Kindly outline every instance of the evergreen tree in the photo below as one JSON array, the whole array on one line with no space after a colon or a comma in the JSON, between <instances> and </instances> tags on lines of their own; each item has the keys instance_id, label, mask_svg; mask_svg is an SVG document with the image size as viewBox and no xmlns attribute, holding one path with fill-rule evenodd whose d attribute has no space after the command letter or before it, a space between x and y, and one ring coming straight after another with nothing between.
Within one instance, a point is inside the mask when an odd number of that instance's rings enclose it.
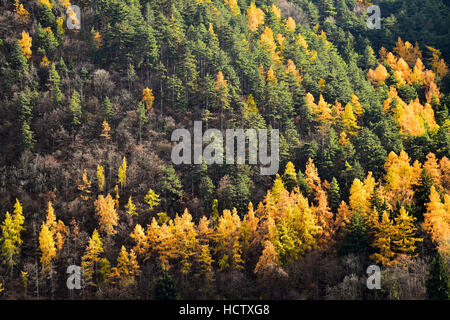
<instances>
[{"instance_id":1,"label":"evergreen tree","mask_svg":"<svg viewBox=\"0 0 450 320\"><path fill-rule=\"evenodd\" d=\"M338 208L341 202L340 193L340 189L337 180L333 177L332 182L331 180L330 186L328 190L328 196L330 208L334 211L335 213Z\"/></svg>"},{"instance_id":2,"label":"evergreen tree","mask_svg":"<svg viewBox=\"0 0 450 320\"><path fill-rule=\"evenodd\" d=\"M449 274L448 267L444 259L440 253L437 253L432 262L430 266L430 270L426 282L426 288L427 294L429 299L434 300L448 300L450 297L450 293Z\"/></svg>"},{"instance_id":3,"label":"evergreen tree","mask_svg":"<svg viewBox=\"0 0 450 320\"><path fill-rule=\"evenodd\" d=\"M156 283L154 289L154 296L156 300L175 300L177 297L177 291L175 282L172 277L169 273L167 269L163 266L162 274L158 281Z\"/></svg>"}]
</instances>

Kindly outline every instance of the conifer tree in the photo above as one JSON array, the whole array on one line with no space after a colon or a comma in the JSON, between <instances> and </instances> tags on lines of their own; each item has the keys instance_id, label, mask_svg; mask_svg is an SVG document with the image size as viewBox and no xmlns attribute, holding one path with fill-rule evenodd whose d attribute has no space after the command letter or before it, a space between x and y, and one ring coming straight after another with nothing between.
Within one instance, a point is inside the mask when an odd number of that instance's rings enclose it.
<instances>
[{"instance_id":1,"label":"conifer tree","mask_svg":"<svg viewBox=\"0 0 450 320\"><path fill-rule=\"evenodd\" d=\"M127 164L126 157L123 157L122 163L118 171L118 178L117 183L120 184L122 191L126 184L127 174Z\"/></svg>"},{"instance_id":2,"label":"conifer tree","mask_svg":"<svg viewBox=\"0 0 450 320\"><path fill-rule=\"evenodd\" d=\"M130 196L127 204L125 206L126 211L127 209L127 214L131 216L136 215L138 214L136 210L136 207L132 201L132 197Z\"/></svg>"},{"instance_id":3,"label":"conifer tree","mask_svg":"<svg viewBox=\"0 0 450 320\"><path fill-rule=\"evenodd\" d=\"M283 181L284 185L289 192L291 192L294 188L298 186L297 175L295 168L292 162L288 162L284 173L283 176Z\"/></svg>"},{"instance_id":4,"label":"conifer tree","mask_svg":"<svg viewBox=\"0 0 450 320\"><path fill-rule=\"evenodd\" d=\"M430 266L428 277L426 281L426 288L427 294L429 299L434 300L446 300L450 298L450 294L449 273L447 265L444 259L440 253L437 253L432 262Z\"/></svg>"},{"instance_id":5,"label":"conifer tree","mask_svg":"<svg viewBox=\"0 0 450 320\"><path fill-rule=\"evenodd\" d=\"M3 262L8 265L12 273L13 267L17 262L15 259L20 252L20 248L22 244L22 240L20 236L21 233L24 229L23 225L25 220L21 203L16 199L13 215L10 215L8 211L5 216L5 219L1 227L2 231L1 246L1 255L3 258Z\"/></svg>"},{"instance_id":6,"label":"conifer tree","mask_svg":"<svg viewBox=\"0 0 450 320\"><path fill-rule=\"evenodd\" d=\"M153 210L153 208L159 205L160 201L159 195L154 192L153 189L150 188L145 197L144 200L148 205L149 206L149 210Z\"/></svg>"},{"instance_id":7,"label":"conifer tree","mask_svg":"<svg viewBox=\"0 0 450 320\"><path fill-rule=\"evenodd\" d=\"M105 181L104 170L103 166L99 165L97 165L97 181L98 187L100 192L103 192L105 187Z\"/></svg>"},{"instance_id":8,"label":"conifer tree","mask_svg":"<svg viewBox=\"0 0 450 320\"><path fill-rule=\"evenodd\" d=\"M108 235L112 235L116 233L115 227L118 225L118 219L119 221L118 215L115 208L115 202L109 193L106 197L100 194L94 204L95 206L95 212L98 217L100 226L100 230L104 232Z\"/></svg>"},{"instance_id":9,"label":"conifer tree","mask_svg":"<svg viewBox=\"0 0 450 320\"><path fill-rule=\"evenodd\" d=\"M40 259L42 267L44 273L52 273L52 267L53 261L56 257L56 249L55 244L52 233L49 229L48 225L43 222L39 236L39 247L42 254Z\"/></svg>"},{"instance_id":10,"label":"conifer tree","mask_svg":"<svg viewBox=\"0 0 450 320\"><path fill-rule=\"evenodd\" d=\"M90 239L87 247L85 253L82 258L82 263L84 278L85 283L89 285L96 286L97 284L97 279L96 275L99 271L99 267L100 267L99 263L101 259L100 256L103 252L103 244L97 230L95 229Z\"/></svg>"}]
</instances>

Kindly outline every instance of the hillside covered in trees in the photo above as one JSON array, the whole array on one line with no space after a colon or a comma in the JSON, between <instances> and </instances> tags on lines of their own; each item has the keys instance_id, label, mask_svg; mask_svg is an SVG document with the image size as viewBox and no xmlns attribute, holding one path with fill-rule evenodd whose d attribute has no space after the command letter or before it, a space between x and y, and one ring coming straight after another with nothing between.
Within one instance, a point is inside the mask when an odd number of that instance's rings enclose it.
<instances>
[{"instance_id":1,"label":"hillside covered in trees","mask_svg":"<svg viewBox=\"0 0 450 320\"><path fill-rule=\"evenodd\" d=\"M0 2L0 299L449 299L450 232L450 74L447 62L450 57L450 6L441 0L379 0L382 29L368 29L366 8L372 3L358 0L196 0L13 0ZM273 176L261 176L259 164L172 164L172 131L182 127L192 131L194 121L202 121L204 129L279 129L279 173ZM381 267L381 290L368 290L366 269L372 264ZM73 289L67 286L69 266L81 267L81 287ZM80 6L80 16L70 9L72 5ZM80 27L69 28L68 20Z\"/></svg>"}]
</instances>

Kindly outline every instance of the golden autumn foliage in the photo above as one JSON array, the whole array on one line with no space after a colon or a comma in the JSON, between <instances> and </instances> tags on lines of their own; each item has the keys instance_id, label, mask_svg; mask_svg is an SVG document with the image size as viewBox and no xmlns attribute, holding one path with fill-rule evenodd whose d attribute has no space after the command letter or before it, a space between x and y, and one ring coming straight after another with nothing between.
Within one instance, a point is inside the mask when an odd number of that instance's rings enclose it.
<instances>
[{"instance_id":1,"label":"golden autumn foliage","mask_svg":"<svg viewBox=\"0 0 450 320\"><path fill-rule=\"evenodd\" d=\"M385 187L390 204L394 205L396 201L400 201L401 204L410 203L414 193L412 190L412 186L417 184L421 173L421 164L416 160L413 165L410 164L411 160L406 152L402 150L399 155L398 155L393 152L390 153L385 164L386 173L385 178L386 183Z\"/></svg>"},{"instance_id":2,"label":"golden autumn foliage","mask_svg":"<svg viewBox=\"0 0 450 320\"><path fill-rule=\"evenodd\" d=\"M127 176L127 164L126 157L123 157L121 166L119 167L118 174L118 178L117 183L120 184L122 190L126 184Z\"/></svg>"},{"instance_id":3,"label":"golden autumn foliage","mask_svg":"<svg viewBox=\"0 0 450 320\"><path fill-rule=\"evenodd\" d=\"M216 244L216 253L219 258L219 266L220 270L235 269L243 269L243 261L241 257L242 249L239 241L240 239L241 220L236 211L224 210L223 214L219 219L216 233L215 233L214 237Z\"/></svg>"},{"instance_id":4,"label":"golden autumn foliage","mask_svg":"<svg viewBox=\"0 0 450 320\"><path fill-rule=\"evenodd\" d=\"M291 17L289 17L286 22L286 24L287 30L292 32L295 31L296 27L296 23L294 19Z\"/></svg>"},{"instance_id":5,"label":"golden autumn foliage","mask_svg":"<svg viewBox=\"0 0 450 320\"><path fill-rule=\"evenodd\" d=\"M424 240L415 236L417 229L414 224L415 218L408 214L404 207L401 207L399 212L393 221L389 218L389 214L386 212L383 213L381 221L376 221L374 228L374 241L372 245L377 252L370 256L372 260L385 266L389 266L401 262L401 258L404 256L415 257L416 243Z\"/></svg>"},{"instance_id":6,"label":"golden autumn foliage","mask_svg":"<svg viewBox=\"0 0 450 320\"><path fill-rule=\"evenodd\" d=\"M444 194L444 202L442 202L439 194L434 186L432 185L429 198L430 202L426 205L427 209L426 213L424 215L424 222L422 226L424 230L430 234L433 242L437 244L439 251L444 255L448 257L450 254L450 194Z\"/></svg>"},{"instance_id":7,"label":"golden autumn foliage","mask_svg":"<svg viewBox=\"0 0 450 320\"><path fill-rule=\"evenodd\" d=\"M443 188L442 180L443 178L440 166L436 157L434 153L430 153L426 156L426 160L423 165L423 169L424 169L430 174L433 179L433 183L437 186L438 186L441 191Z\"/></svg>"},{"instance_id":8,"label":"golden autumn foliage","mask_svg":"<svg viewBox=\"0 0 450 320\"><path fill-rule=\"evenodd\" d=\"M225 80L224 76L222 71L219 71L216 78L216 82L215 86L216 90L219 90L225 87L225 89L228 85L227 80Z\"/></svg>"},{"instance_id":9,"label":"golden autumn foliage","mask_svg":"<svg viewBox=\"0 0 450 320\"><path fill-rule=\"evenodd\" d=\"M375 85L380 85L383 81L384 83L386 79L389 75L389 74L386 69L382 64L379 64L375 70L369 69L368 73L367 74L368 79Z\"/></svg>"},{"instance_id":10,"label":"golden autumn foliage","mask_svg":"<svg viewBox=\"0 0 450 320\"><path fill-rule=\"evenodd\" d=\"M92 236L89 240L85 253L82 257L82 263L84 279L85 282L90 285L96 285L94 277L99 270L99 263L101 259L100 255L104 252L103 245L102 241L96 228L93 232Z\"/></svg>"},{"instance_id":11,"label":"golden autumn foliage","mask_svg":"<svg viewBox=\"0 0 450 320\"><path fill-rule=\"evenodd\" d=\"M430 46L426 46L427 49L431 52L432 56L430 60L433 72L437 74L442 78L446 76L447 75L449 71L448 67L443 59L441 59L441 51Z\"/></svg>"},{"instance_id":12,"label":"golden autumn foliage","mask_svg":"<svg viewBox=\"0 0 450 320\"><path fill-rule=\"evenodd\" d=\"M32 53L31 49L32 45L32 39L29 34L28 32L24 31L23 30L21 39L18 40L20 46L24 54L27 59L31 58Z\"/></svg>"},{"instance_id":13,"label":"golden autumn foliage","mask_svg":"<svg viewBox=\"0 0 450 320\"><path fill-rule=\"evenodd\" d=\"M44 67L46 67L50 65L50 62L46 56L44 56L41 61L40 65Z\"/></svg>"},{"instance_id":14,"label":"golden autumn foliage","mask_svg":"<svg viewBox=\"0 0 450 320\"><path fill-rule=\"evenodd\" d=\"M287 63L286 72L287 74L292 73L298 81L299 86L301 84L303 80L302 76L301 76L299 71L294 63L290 58Z\"/></svg>"},{"instance_id":15,"label":"golden autumn foliage","mask_svg":"<svg viewBox=\"0 0 450 320\"><path fill-rule=\"evenodd\" d=\"M132 199L132 198L130 195L128 202L125 206L126 211L128 215L132 216L134 215L138 215L137 210L136 212L136 207L133 202Z\"/></svg>"},{"instance_id":16,"label":"golden autumn foliage","mask_svg":"<svg viewBox=\"0 0 450 320\"><path fill-rule=\"evenodd\" d=\"M8 212L6 212L5 218L1 226L2 235L0 239L1 247L0 246L1 251L2 261L6 264L11 268L16 264L15 256L20 253L20 248L23 242L21 238L21 233L24 229L23 225L25 220L23 213L23 209L21 204L17 198L16 200L13 215Z\"/></svg>"},{"instance_id":17,"label":"golden autumn foliage","mask_svg":"<svg viewBox=\"0 0 450 320\"><path fill-rule=\"evenodd\" d=\"M262 254L259 259L254 269L254 273L260 277L262 281L266 281L277 271L279 263L278 254L274 246L271 241L267 240L264 243L264 248Z\"/></svg>"},{"instance_id":18,"label":"golden autumn foliage","mask_svg":"<svg viewBox=\"0 0 450 320\"><path fill-rule=\"evenodd\" d=\"M80 192L81 193L80 196L84 201L87 201L89 199L91 192L91 184L92 184L91 180L88 179L86 169L83 170L82 183L78 185L78 189Z\"/></svg>"},{"instance_id":19,"label":"golden autumn foliage","mask_svg":"<svg viewBox=\"0 0 450 320\"><path fill-rule=\"evenodd\" d=\"M118 225L118 216L115 207L115 202L109 193L106 197L100 194L94 204L95 206L95 212L98 217L100 226L100 230L104 232L108 235L112 235L116 233L115 227Z\"/></svg>"},{"instance_id":20,"label":"golden autumn foliage","mask_svg":"<svg viewBox=\"0 0 450 320\"><path fill-rule=\"evenodd\" d=\"M266 26L264 29L264 32L261 34L260 41L262 48L271 54L271 58L273 62L278 62L280 59L278 52L276 51L277 47L274 38L272 29Z\"/></svg>"},{"instance_id":21,"label":"golden autumn foliage","mask_svg":"<svg viewBox=\"0 0 450 320\"><path fill-rule=\"evenodd\" d=\"M153 105L154 99L153 93L152 89L146 88L144 88L142 92L143 97L142 98L142 103L143 101L145 105L147 110L150 111Z\"/></svg>"},{"instance_id":22,"label":"golden autumn foliage","mask_svg":"<svg viewBox=\"0 0 450 320\"><path fill-rule=\"evenodd\" d=\"M104 170L103 166L99 165L97 165L97 180L98 188L100 192L103 192L105 187L105 179Z\"/></svg>"},{"instance_id":23,"label":"golden autumn foliage","mask_svg":"<svg viewBox=\"0 0 450 320\"><path fill-rule=\"evenodd\" d=\"M352 105L348 103L345 107L344 111L341 116L341 120L345 131L348 135L353 135L357 133L357 132L360 128L357 123L357 120L355 114L354 114Z\"/></svg>"},{"instance_id":24,"label":"golden autumn foliage","mask_svg":"<svg viewBox=\"0 0 450 320\"><path fill-rule=\"evenodd\" d=\"M56 246L56 254L60 253L66 240L69 230L61 220L57 220L55 215L53 206L51 201L49 201L48 204L47 214L45 224L47 226Z\"/></svg>"},{"instance_id":25,"label":"golden autumn foliage","mask_svg":"<svg viewBox=\"0 0 450 320\"><path fill-rule=\"evenodd\" d=\"M42 223L41 230L39 236L39 247L42 254L40 259L42 267L44 273L48 273L52 272L51 267L52 269L52 262L56 257L56 249L54 240L53 235L49 229L48 225L46 223Z\"/></svg>"},{"instance_id":26,"label":"golden autumn foliage","mask_svg":"<svg viewBox=\"0 0 450 320\"><path fill-rule=\"evenodd\" d=\"M106 120L104 120L102 124L102 133L99 135L107 140L109 140L111 138L110 133L111 128Z\"/></svg>"},{"instance_id":27,"label":"golden autumn foliage","mask_svg":"<svg viewBox=\"0 0 450 320\"><path fill-rule=\"evenodd\" d=\"M419 47L418 43L416 42L415 46L413 47L411 43L407 41L403 42L401 38L399 37L397 41L396 45L393 51L401 58L410 66L412 66L416 63L417 59L421 59L422 58L422 54Z\"/></svg>"},{"instance_id":28,"label":"golden autumn foliage","mask_svg":"<svg viewBox=\"0 0 450 320\"><path fill-rule=\"evenodd\" d=\"M352 214L359 214L363 217L367 219L371 216L372 212L370 200L373 195L375 186L375 180L372 176L372 174L370 171L363 183L357 177L353 182L351 186L350 191L349 203L352 210Z\"/></svg>"},{"instance_id":29,"label":"golden autumn foliage","mask_svg":"<svg viewBox=\"0 0 450 320\"><path fill-rule=\"evenodd\" d=\"M49 10L52 10L53 6L50 1L51 0L38 0L38 2L40 6L44 6L48 7Z\"/></svg>"},{"instance_id":30,"label":"golden autumn foliage","mask_svg":"<svg viewBox=\"0 0 450 320\"><path fill-rule=\"evenodd\" d=\"M160 202L160 198L158 194L157 194L150 188L145 197L144 200L148 205L150 210L153 210L154 207L158 206Z\"/></svg>"},{"instance_id":31,"label":"golden autumn foliage","mask_svg":"<svg viewBox=\"0 0 450 320\"><path fill-rule=\"evenodd\" d=\"M315 120L319 123L317 127L318 131L323 131L330 126L333 119L331 107L333 107L325 101L322 95L320 95L319 101L316 105L314 102L314 97L309 93L307 93L305 99L306 97L307 104L313 115Z\"/></svg>"},{"instance_id":32,"label":"golden autumn foliage","mask_svg":"<svg viewBox=\"0 0 450 320\"><path fill-rule=\"evenodd\" d=\"M407 104L399 97L397 91L394 87L390 87L390 91L388 93L388 97L384 102L384 109L388 112L392 112L400 127L402 133L409 134L415 136L422 136L429 130L433 131L439 128L435 120L434 113L432 106L428 103L424 105L421 104L418 99L413 100Z\"/></svg>"},{"instance_id":33,"label":"golden autumn foliage","mask_svg":"<svg viewBox=\"0 0 450 320\"><path fill-rule=\"evenodd\" d=\"M15 7L14 11L21 22L23 23L27 22L30 14L29 13L19 1L20 0L15 0L14 3L14 7Z\"/></svg>"},{"instance_id":34,"label":"golden autumn foliage","mask_svg":"<svg viewBox=\"0 0 450 320\"><path fill-rule=\"evenodd\" d=\"M109 277L113 284L120 282L121 286L126 287L135 283L135 277L140 274L139 265L135 254L132 249L129 254L124 246L122 246L117 259L117 266L112 268Z\"/></svg>"},{"instance_id":35,"label":"golden autumn foliage","mask_svg":"<svg viewBox=\"0 0 450 320\"><path fill-rule=\"evenodd\" d=\"M250 30L252 31L256 31L260 25L264 23L264 19L265 15L263 11L259 8L257 8L253 2L252 2L247 10L248 24Z\"/></svg>"},{"instance_id":36,"label":"golden autumn foliage","mask_svg":"<svg viewBox=\"0 0 450 320\"><path fill-rule=\"evenodd\" d=\"M225 0L225 4L226 2L229 6L231 11L234 15L239 15L240 13L240 9L238 4L238 0Z\"/></svg>"}]
</instances>

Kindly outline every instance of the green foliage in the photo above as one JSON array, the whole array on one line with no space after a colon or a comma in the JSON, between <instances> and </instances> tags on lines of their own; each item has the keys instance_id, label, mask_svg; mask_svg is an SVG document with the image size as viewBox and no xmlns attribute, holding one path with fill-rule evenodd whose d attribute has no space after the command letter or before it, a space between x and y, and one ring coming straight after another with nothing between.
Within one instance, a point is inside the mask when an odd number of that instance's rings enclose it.
<instances>
[{"instance_id":1,"label":"green foliage","mask_svg":"<svg viewBox=\"0 0 450 320\"><path fill-rule=\"evenodd\" d=\"M172 276L169 274L168 270L164 267L163 266L162 274L158 281L156 283L154 289L154 298L157 300L173 300L177 299L177 291L175 283Z\"/></svg>"},{"instance_id":2,"label":"green foliage","mask_svg":"<svg viewBox=\"0 0 450 320\"><path fill-rule=\"evenodd\" d=\"M444 259L440 253L437 253L433 260L431 264L429 273L428 277L426 281L426 286L428 298L434 300L446 300L450 298L450 291L449 274L448 267Z\"/></svg>"},{"instance_id":3,"label":"green foliage","mask_svg":"<svg viewBox=\"0 0 450 320\"><path fill-rule=\"evenodd\" d=\"M335 177L334 179L334 176L331 182L328 191L328 196L330 208L335 212L339 206L341 201L340 194L340 190L339 185Z\"/></svg>"},{"instance_id":4,"label":"green foliage","mask_svg":"<svg viewBox=\"0 0 450 320\"><path fill-rule=\"evenodd\" d=\"M70 100L69 109L72 115L72 127L74 131L81 125L82 115L81 99L80 94L75 89Z\"/></svg>"},{"instance_id":5,"label":"green foliage","mask_svg":"<svg viewBox=\"0 0 450 320\"><path fill-rule=\"evenodd\" d=\"M367 258L369 254L368 250L370 246L367 223L363 217L359 214L354 214L351 219L349 224L346 227L344 238L340 244L338 251L339 255L344 256L350 254L358 255L364 258Z\"/></svg>"}]
</instances>

